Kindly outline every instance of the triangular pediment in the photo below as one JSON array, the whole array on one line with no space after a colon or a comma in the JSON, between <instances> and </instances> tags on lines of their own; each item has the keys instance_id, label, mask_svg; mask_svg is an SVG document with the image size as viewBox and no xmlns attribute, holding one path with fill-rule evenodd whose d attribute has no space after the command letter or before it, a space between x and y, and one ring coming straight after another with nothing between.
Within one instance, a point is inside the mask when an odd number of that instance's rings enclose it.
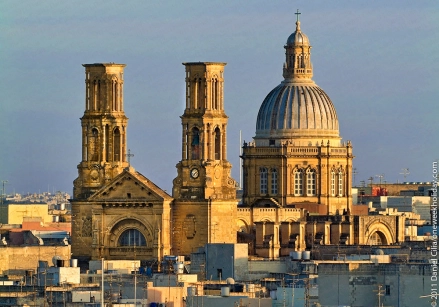
<instances>
[{"instance_id":1,"label":"triangular pediment","mask_svg":"<svg viewBox=\"0 0 439 307\"><path fill-rule=\"evenodd\" d=\"M89 201L128 201L156 202L171 201L172 197L153 183L153 182L138 172L127 169L106 184L89 198Z\"/></svg>"}]
</instances>

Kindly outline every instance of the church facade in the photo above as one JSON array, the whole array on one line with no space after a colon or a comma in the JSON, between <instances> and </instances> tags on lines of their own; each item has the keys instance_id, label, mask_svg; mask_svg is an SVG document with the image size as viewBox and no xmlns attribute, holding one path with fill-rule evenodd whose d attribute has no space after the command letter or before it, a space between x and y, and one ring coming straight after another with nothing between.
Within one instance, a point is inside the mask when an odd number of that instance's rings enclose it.
<instances>
[{"instance_id":1,"label":"church facade","mask_svg":"<svg viewBox=\"0 0 439 307\"><path fill-rule=\"evenodd\" d=\"M74 182L74 193L72 201L72 252L74 257L81 259L161 259L166 255L187 255L208 243L249 243L249 253L268 258L286 256L292 251L309 249L316 245L360 244L387 245L404 241L404 217L357 214L356 205L352 203L352 144L341 140L335 107L327 94L312 80L311 47L308 37L302 32L298 20L295 32L290 35L285 46L286 59L283 68L284 81L267 95L260 108L256 124L256 134L252 142L244 143L242 152L243 184L243 196L241 201L236 198L237 183L231 176L231 165L227 158L227 117L224 107L224 63L216 62L185 63L186 103L182 117L181 159L177 164L177 175L173 182L172 197L131 166L126 146L128 119L124 112L123 89L123 64L105 63L84 65L86 77L86 99L84 115L81 119L82 133L82 159L78 166L78 177Z\"/></svg>"}]
</instances>

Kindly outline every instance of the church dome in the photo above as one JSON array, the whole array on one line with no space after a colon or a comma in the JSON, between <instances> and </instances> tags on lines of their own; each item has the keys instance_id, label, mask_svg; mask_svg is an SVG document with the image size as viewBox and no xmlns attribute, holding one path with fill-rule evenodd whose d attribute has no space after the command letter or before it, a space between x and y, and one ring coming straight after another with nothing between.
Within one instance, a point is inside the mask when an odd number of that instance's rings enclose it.
<instances>
[{"instance_id":1,"label":"church dome","mask_svg":"<svg viewBox=\"0 0 439 307\"><path fill-rule=\"evenodd\" d=\"M299 20L296 24L296 31L290 35L285 46L286 52L286 60L283 67L283 74L284 80L267 95L260 108L257 119L255 140L270 139L290 140L299 139L325 141L334 139L339 140L339 126L336 111L329 96L312 80L313 70L310 58L311 48L308 37L301 32Z\"/></svg>"},{"instance_id":2,"label":"church dome","mask_svg":"<svg viewBox=\"0 0 439 307\"><path fill-rule=\"evenodd\" d=\"M329 97L320 87L315 84L306 84L284 81L270 92L262 103L258 114L256 128L256 138L284 138L288 139L298 137L308 137L331 138L338 137L339 133L338 126L338 121L335 109Z\"/></svg>"}]
</instances>

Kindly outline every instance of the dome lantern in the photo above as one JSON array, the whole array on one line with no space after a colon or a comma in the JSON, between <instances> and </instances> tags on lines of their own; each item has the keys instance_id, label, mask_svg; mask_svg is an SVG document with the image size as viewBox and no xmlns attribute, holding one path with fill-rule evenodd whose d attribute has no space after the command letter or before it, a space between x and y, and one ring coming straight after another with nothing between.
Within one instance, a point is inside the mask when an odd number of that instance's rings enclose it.
<instances>
[{"instance_id":1,"label":"dome lantern","mask_svg":"<svg viewBox=\"0 0 439 307\"><path fill-rule=\"evenodd\" d=\"M286 51L286 58L283 71L283 77L286 79L294 79L297 81L311 81L313 74L311 60L311 48L308 37L301 31L300 27L299 14L298 9L297 12L296 31L289 36L286 44L284 47Z\"/></svg>"}]
</instances>

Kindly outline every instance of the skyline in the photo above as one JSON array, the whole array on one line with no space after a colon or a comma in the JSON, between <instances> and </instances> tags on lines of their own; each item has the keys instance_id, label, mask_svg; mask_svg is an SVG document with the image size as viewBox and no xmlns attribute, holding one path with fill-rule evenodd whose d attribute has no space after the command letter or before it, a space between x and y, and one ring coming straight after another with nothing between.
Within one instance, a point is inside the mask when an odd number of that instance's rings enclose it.
<instances>
[{"instance_id":1,"label":"skyline","mask_svg":"<svg viewBox=\"0 0 439 307\"><path fill-rule=\"evenodd\" d=\"M128 147L134 155L130 161L134 168L170 194L173 180L177 174L175 166L181 158L181 116L184 110L184 62L225 62L225 112L229 117L228 132L228 160L233 164L232 175L239 182L239 132L242 131L242 141L250 141L254 135L257 112L266 95L282 81L282 67L286 39L295 30L296 10L300 11L301 30L309 37L312 46L313 80L329 95L336 109L343 141L352 140L357 172L355 183L384 174L387 182L405 181L401 169L410 168L406 181L431 181L431 162L439 158L439 144L432 135L439 127L435 99L439 93L439 33L437 4L428 2L420 4L394 0L385 2L371 1L366 4L341 1L336 3L296 1L293 5L287 1L278 1L276 5L260 1L253 2L251 6L230 1L214 4L197 1L149 4L134 0L129 4L112 1L90 4L84 1L73 4L48 1L36 7L29 0L18 3L6 2L1 3L0 89L3 94L0 117L0 180L8 180L5 191L21 193L58 190L71 193L81 157L81 128L79 118L84 114L85 76L82 64L108 62L127 64L124 76L124 96L125 112L128 118Z\"/></svg>"}]
</instances>

